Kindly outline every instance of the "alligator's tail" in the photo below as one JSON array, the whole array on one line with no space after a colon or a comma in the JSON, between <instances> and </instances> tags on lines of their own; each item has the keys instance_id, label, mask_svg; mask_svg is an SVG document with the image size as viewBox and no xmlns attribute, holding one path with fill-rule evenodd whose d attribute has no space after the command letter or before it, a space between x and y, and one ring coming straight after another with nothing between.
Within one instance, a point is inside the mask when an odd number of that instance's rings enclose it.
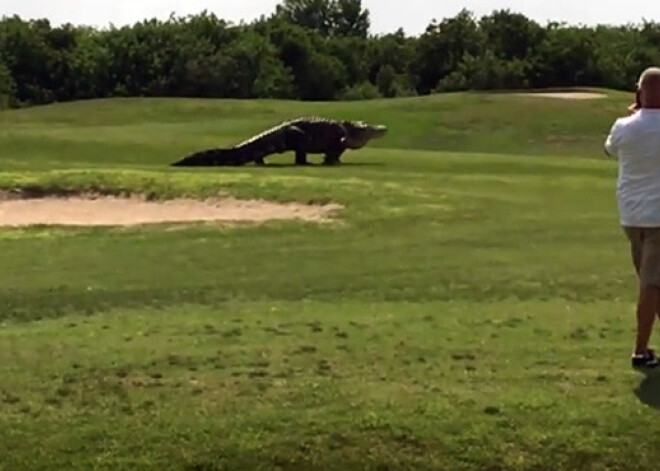
<instances>
[{"instance_id":1,"label":"alligator's tail","mask_svg":"<svg viewBox=\"0 0 660 471\"><path fill-rule=\"evenodd\" d=\"M258 165L263 165L263 158L271 154L284 152L291 147L289 141L303 132L296 128L291 129L288 125L279 125L228 149L210 149L195 153L171 165L174 166L238 166L253 162Z\"/></svg>"},{"instance_id":2,"label":"alligator's tail","mask_svg":"<svg viewBox=\"0 0 660 471\"><path fill-rule=\"evenodd\" d=\"M177 162L170 165L172 166L187 167L226 166L239 166L247 163L244 152L240 149L232 148L234 149L211 149L198 152L188 156Z\"/></svg>"}]
</instances>

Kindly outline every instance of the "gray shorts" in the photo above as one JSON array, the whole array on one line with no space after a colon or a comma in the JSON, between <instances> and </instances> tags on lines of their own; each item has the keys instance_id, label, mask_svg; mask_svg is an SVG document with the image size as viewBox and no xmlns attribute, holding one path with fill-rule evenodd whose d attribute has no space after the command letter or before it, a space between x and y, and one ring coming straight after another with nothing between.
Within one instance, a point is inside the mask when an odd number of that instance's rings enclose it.
<instances>
[{"instance_id":1,"label":"gray shorts","mask_svg":"<svg viewBox=\"0 0 660 471\"><path fill-rule=\"evenodd\" d=\"M623 227L630 244L632 259L636 272L642 285L651 285L660 286L660 227L647 228L641 227Z\"/></svg>"}]
</instances>

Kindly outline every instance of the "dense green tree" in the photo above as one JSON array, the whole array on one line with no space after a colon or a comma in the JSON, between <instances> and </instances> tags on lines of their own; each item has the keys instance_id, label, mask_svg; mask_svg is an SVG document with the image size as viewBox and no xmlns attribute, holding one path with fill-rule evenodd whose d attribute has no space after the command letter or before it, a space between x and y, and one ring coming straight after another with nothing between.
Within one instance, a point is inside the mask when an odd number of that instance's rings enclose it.
<instances>
[{"instance_id":1,"label":"dense green tree","mask_svg":"<svg viewBox=\"0 0 660 471\"><path fill-rule=\"evenodd\" d=\"M593 30L584 28L568 27L557 25L550 25L545 38L539 46L533 59L534 73L531 79L532 85L537 87L560 86L573 86L582 85L593 86L600 85L596 68L596 60L595 51L598 43L597 38Z\"/></svg>"},{"instance_id":2,"label":"dense green tree","mask_svg":"<svg viewBox=\"0 0 660 471\"><path fill-rule=\"evenodd\" d=\"M368 9L363 9L361 0L336 0L331 3L330 14L332 29L332 33L337 36L344 36L365 38L368 36L370 27L370 14Z\"/></svg>"},{"instance_id":3,"label":"dense green tree","mask_svg":"<svg viewBox=\"0 0 660 471\"><path fill-rule=\"evenodd\" d=\"M12 77L9 69L2 60L0 57L0 110L9 107L13 103L15 90L15 84Z\"/></svg>"},{"instance_id":4,"label":"dense green tree","mask_svg":"<svg viewBox=\"0 0 660 471\"><path fill-rule=\"evenodd\" d=\"M276 9L277 16L291 23L319 33L324 36L354 36L366 38L370 28L369 11L362 8L362 0L284 0Z\"/></svg>"},{"instance_id":5,"label":"dense green tree","mask_svg":"<svg viewBox=\"0 0 660 471\"><path fill-rule=\"evenodd\" d=\"M594 66L598 75L598 82L606 86L617 89L628 89L634 86L634 81L639 72L639 67L646 60L640 59L639 54L645 49L641 36L636 34L628 27L597 27L595 31L596 41L593 53Z\"/></svg>"},{"instance_id":6,"label":"dense green tree","mask_svg":"<svg viewBox=\"0 0 660 471\"><path fill-rule=\"evenodd\" d=\"M306 29L315 31L324 35L328 35L331 30L331 25L330 0L284 0L281 4L276 7L276 15L288 22Z\"/></svg>"},{"instance_id":7,"label":"dense green tree","mask_svg":"<svg viewBox=\"0 0 660 471\"><path fill-rule=\"evenodd\" d=\"M370 35L369 11L363 8L361 0L283 0L273 13L248 24L234 25L205 11L192 16L145 20L129 26L100 30L67 24L54 27L46 20L24 20L15 16L0 19L0 106L22 106L70 100L118 96L172 96L244 98L285 98L307 100L359 99L403 96L453 90L578 86L594 86L632 90L642 68L660 64L660 24L646 21L639 25L585 27L553 23L542 26L518 13L500 9L478 19L465 8L452 17L432 21L421 36L407 36L401 29L385 35Z\"/></svg>"},{"instance_id":8,"label":"dense green tree","mask_svg":"<svg viewBox=\"0 0 660 471\"><path fill-rule=\"evenodd\" d=\"M21 102L40 103L46 103L55 100L55 93L50 89L51 75L58 72L54 69L57 67L56 52L47 41L47 36L50 31L50 24L47 20L29 21L22 21L19 17L5 18L0 26L0 53L6 65L11 72L13 80L16 85L16 99Z\"/></svg>"},{"instance_id":9,"label":"dense green tree","mask_svg":"<svg viewBox=\"0 0 660 471\"><path fill-rule=\"evenodd\" d=\"M336 57L342 63L345 74L344 79L346 83L353 84L360 83L369 80L368 47L368 43L365 39L349 36L344 37L338 37L327 40L325 48L324 54Z\"/></svg>"},{"instance_id":10,"label":"dense green tree","mask_svg":"<svg viewBox=\"0 0 660 471\"><path fill-rule=\"evenodd\" d=\"M325 53L329 43L313 32L300 26L276 20L268 28L268 36L279 52L278 57L283 63L286 68L292 72L296 97L305 100L331 100L336 98L341 90L347 85L347 78L346 67L338 57Z\"/></svg>"},{"instance_id":11,"label":"dense green tree","mask_svg":"<svg viewBox=\"0 0 660 471\"><path fill-rule=\"evenodd\" d=\"M81 29L76 32L76 39L75 48L69 51L67 57L70 73L62 86L66 94L72 99L103 98L111 95L112 90L110 84L109 66L111 59L110 52L103 36L92 29Z\"/></svg>"},{"instance_id":12,"label":"dense green tree","mask_svg":"<svg viewBox=\"0 0 660 471\"><path fill-rule=\"evenodd\" d=\"M400 28L397 32L370 39L367 46L368 77L371 82L377 85L381 94L386 97L405 96L416 93L415 88L417 78L414 74L412 67L416 52L416 40L412 38L407 38Z\"/></svg>"},{"instance_id":13,"label":"dense green tree","mask_svg":"<svg viewBox=\"0 0 660 471\"><path fill-rule=\"evenodd\" d=\"M421 37L418 44L414 68L419 78L417 86L420 93L428 93L437 87L439 82L457 68L466 55L477 56L483 51L485 42L483 33L480 29L473 15L468 10L462 10L453 18L445 19L439 23L432 23Z\"/></svg>"},{"instance_id":14,"label":"dense green tree","mask_svg":"<svg viewBox=\"0 0 660 471\"><path fill-rule=\"evenodd\" d=\"M521 14L513 13L508 10L495 11L490 15L482 17L479 24L487 43L487 47L497 57L505 60L524 59L536 50L545 37L545 31L540 25Z\"/></svg>"}]
</instances>

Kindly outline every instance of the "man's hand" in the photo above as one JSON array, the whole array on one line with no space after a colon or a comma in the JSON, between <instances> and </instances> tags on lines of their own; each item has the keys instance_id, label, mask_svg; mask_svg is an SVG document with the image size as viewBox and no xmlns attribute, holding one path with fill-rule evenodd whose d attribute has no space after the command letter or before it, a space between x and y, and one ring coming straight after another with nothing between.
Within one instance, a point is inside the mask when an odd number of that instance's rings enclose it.
<instances>
[{"instance_id":1,"label":"man's hand","mask_svg":"<svg viewBox=\"0 0 660 471\"><path fill-rule=\"evenodd\" d=\"M636 112L642 107L641 100L641 95L640 90L637 90L635 94L635 103L634 103L628 107L628 116L632 115Z\"/></svg>"},{"instance_id":2,"label":"man's hand","mask_svg":"<svg viewBox=\"0 0 660 471\"><path fill-rule=\"evenodd\" d=\"M637 112L639 110L639 106L638 103L634 103L627 108L628 114L628 116L630 116Z\"/></svg>"}]
</instances>

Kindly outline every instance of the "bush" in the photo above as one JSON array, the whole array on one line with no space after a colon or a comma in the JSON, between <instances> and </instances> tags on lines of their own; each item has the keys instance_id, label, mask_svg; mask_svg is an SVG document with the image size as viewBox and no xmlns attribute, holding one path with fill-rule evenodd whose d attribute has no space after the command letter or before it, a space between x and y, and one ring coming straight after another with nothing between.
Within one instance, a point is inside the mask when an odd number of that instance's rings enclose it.
<instances>
[{"instance_id":1,"label":"bush","mask_svg":"<svg viewBox=\"0 0 660 471\"><path fill-rule=\"evenodd\" d=\"M466 54L456 70L440 81L436 91L455 91L471 89L476 90L513 89L527 88L529 84L526 76L529 69L524 62L517 59L506 61L498 58L488 49L484 54L478 57Z\"/></svg>"},{"instance_id":2,"label":"bush","mask_svg":"<svg viewBox=\"0 0 660 471\"><path fill-rule=\"evenodd\" d=\"M368 81L347 88L340 94L340 99L346 101L354 101L376 99L383 97L377 87Z\"/></svg>"}]
</instances>

